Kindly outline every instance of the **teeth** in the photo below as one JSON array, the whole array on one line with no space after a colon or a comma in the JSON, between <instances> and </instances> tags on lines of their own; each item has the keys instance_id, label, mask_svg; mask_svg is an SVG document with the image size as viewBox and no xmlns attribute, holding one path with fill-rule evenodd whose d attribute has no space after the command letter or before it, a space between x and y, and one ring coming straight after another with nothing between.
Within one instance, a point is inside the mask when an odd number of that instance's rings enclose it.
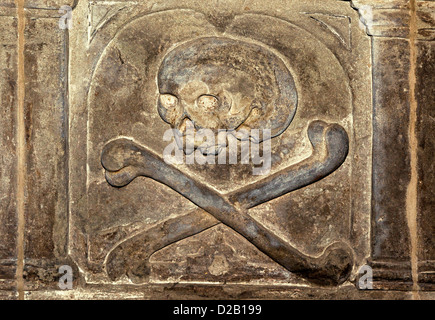
<instances>
[{"instance_id":1,"label":"teeth","mask_svg":"<svg viewBox=\"0 0 435 320\"><path fill-rule=\"evenodd\" d=\"M185 133L183 134L175 135L176 142L179 149L184 151L188 155L192 154L197 148L201 153L205 155L217 155L226 147L227 143L227 139L228 135L225 135L223 142L222 132L219 133L220 137L219 140L217 134L215 137L215 145L203 145L206 141L205 138L199 140L199 139L195 140L195 135L191 133Z\"/></svg>"}]
</instances>

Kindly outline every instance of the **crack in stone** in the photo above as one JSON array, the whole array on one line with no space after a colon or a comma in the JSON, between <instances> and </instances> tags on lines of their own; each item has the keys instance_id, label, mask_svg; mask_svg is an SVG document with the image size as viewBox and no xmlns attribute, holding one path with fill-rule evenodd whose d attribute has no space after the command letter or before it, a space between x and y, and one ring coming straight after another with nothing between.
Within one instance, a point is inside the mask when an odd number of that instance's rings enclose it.
<instances>
[{"instance_id":1,"label":"crack in stone","mask_svg":"<svg viewBox=\"0 0 435 320\"><path fill-rule=\"evenodd\" d=\"M416 86L416 66L417 62L416 41L417 32L416 11L416 0L410 0L410 22L409 26L410 60L409 80L410 90L410 123L409 128L411 179L408 186L406 206L407 218L410 235L410 245L411 267L413 286L413 299L419 299L418 270L418 263L417 250L418 246L417 221L417 200L418 174L417 167L418 163L417 154L418 142L416 134L417 113Z\"/></svg>"},{"instance_id":2,"label":"crack in stone","mask_svg":"<svg viewBox=\"0 0 435 320\"><path fill-rule=\"evenodd\" d=\"M26 180L25 176L26 164L26 146L24 108L25 91L24 48L25 15L24 8L24 0L16 0L15 2L17 10L18 30L17 57L18 68L17 83L17 92L18 100L16 118L17 116L17 127L16 131L18 163L17 166L17 193L16 197L17 203L17 255L16 278L16 282L19 300L24 300L24 280L23 276L24 266L24 240L25 208L25 196Z\"/></svg>"}]
</instances>

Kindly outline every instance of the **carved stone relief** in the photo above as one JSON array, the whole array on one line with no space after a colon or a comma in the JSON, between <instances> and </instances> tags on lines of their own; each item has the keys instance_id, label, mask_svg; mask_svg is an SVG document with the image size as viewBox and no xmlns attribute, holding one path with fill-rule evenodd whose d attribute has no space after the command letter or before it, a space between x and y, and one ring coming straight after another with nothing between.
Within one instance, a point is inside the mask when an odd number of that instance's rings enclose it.
<instances>
[{"instance_id":1,"label":"carved stone relief","mask_svg":"<svg viewBox=\"0 0 435 320\"><path fill-rule=\"evenodd\" d=\"M0 3L0 17L9 31L0 33L2 67L0 77L2 100L9 106L0 120L0 144L7 152L2 161L0 190L11 197L0 197L0 271L0 298L68 298L69 293L58 289L59 266L71 266L74 277L73 294L80 298L199 298L373 298L381 291L381 297L415 298L433 289L433 175L431 117L433 101L434 1L255 0L75 1L70 3L74 27L65 30L58 27L62 15L58 1L35 0L21 6L25 15L19 17L12 2ZM373 290L360 290L361 267L373 270ZM25 21L24 31L17 27Z\"/></svg>"},{"instance_id":2,"label":"carved stone relief","mask_svg":"<svg viewBox=\"0 0 435 320\"><path fill-rule=\"evenodd\" d=\"M265 12L251 12L243 7L233 8L233 12L221 12L224 17L214 16L195 7L179 9L173 8L143 13L128 21L113 36L95 63L87 97L87 162L86 185L87 209L79 208L77 214L82 224L76 237L86 237L87 249L72 247L90 282L97 281L144 284L156 281L170 282L175 278L204 281L192 275L212 268L213 261L192 265L192 274L181 275L176 264L165 274L154 274L170 247L180 251L205 232L219 232L222 245L230 238L238 239L236 250L258 252L250 263L258 266L240 277L224 272L209 278L211 282L258 281L257 267L270 275L261 279L265 283L313 283L317 285L338 285L354 277L358 261L367 254L364 247L356 254L348 231L352 228L351 188L352 170L360 165L347 156L350 149L356 147L352 123L361 121L359 112L370 105L369 93L354 93L353 82L365 87L361 75L349 74L350 66L341 55L352 55L350 34L366 42L365 50L370 51L367 37L359 27L356 13L348 6L344 13L298 9L287 18ZM218 157L231 138L243 143L239 133L253 129L269 129L272 158L268 175L252 175L254 163L213 164L167 164L163 158L164 149L169 142L162 142L165 131L172 128L179 131L178 147L185 147L187 122L194 122L194 133L203 128L214 130L216 141L220 130L225 130L224 143L200 148L202 153ZM316 190L331 187L329 195L320 195L326 202L316 208ZM306 30L304 23L328 33L327 41ZM312 231L301 230L296 224L304 224L315 220ZM253 143L265 145L264 137L246 137ZM340 54L329 48L330 41L338 43ZM314 241L305 241L306 234L314 231ZM207 251L209 246L218 244L206 243L199 251ZM361 124L369 135L370 122ZM228 264L226 256L218 256L222 264ZM303 203L312 203L308 213ZM99 40L96 32L90 45ZM194 149L200 147L201 141L195 141ZM80 256L84 249L88 253L87 258ZM366 162L371 153L365 153Z\"/></svg>"}]
</instances>

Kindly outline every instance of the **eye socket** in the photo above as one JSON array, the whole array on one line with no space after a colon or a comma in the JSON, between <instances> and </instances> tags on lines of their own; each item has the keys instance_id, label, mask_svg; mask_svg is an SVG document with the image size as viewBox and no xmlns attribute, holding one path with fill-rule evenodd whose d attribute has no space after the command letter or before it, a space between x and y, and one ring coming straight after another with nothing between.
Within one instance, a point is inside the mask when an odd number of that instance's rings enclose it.
<instances>
[{"instance_id":1,"label":"eye socket","mask_svg":"<svg viewBox=\"0 0 435 320\"><path fill-rule=\"evenodd\" d=\"M167 108L165 109L170 109L174 107L178 104L178 99L176 96L169 94L161 94L160 97L160 101L163 107Z\"/></svg>"},{"instance_id":2,"label":"eye socket","mask_svg":"<svg viewBox=\"0 0 435 320\"><path fill-rule=\"evenodd\" d=\"M217 109L219 105L219 100L215 96L209 95L203 95L198 98L197 103L199 107L207 111L212 111Z\"/></svg>"}]
</instances>

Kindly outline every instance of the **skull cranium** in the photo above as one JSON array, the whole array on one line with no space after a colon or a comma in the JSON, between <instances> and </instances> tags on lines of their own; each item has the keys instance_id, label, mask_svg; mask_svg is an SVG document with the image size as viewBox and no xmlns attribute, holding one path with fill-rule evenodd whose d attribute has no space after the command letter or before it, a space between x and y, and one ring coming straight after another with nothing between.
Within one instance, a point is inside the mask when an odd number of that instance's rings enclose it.
<instances>
[{"instance_id":1,"label":"skull cranium","mask_svg":"<svg viewBox=\"0 0 435 320\"><path fill-rule=\"evenodd\" d=\"M241 137L235 133L243 131L249 134L251 129L270 129L272 137L280 135L289 125L295 114L297 102L296 88L291 74L283 60L264 46L230 38L209 37L192 40L178 46L166 55L161 65L158 75L158 87L159 91L158 110L162 119L178 131L180 136L185 138L186 130L190 124L194 130L211 129L217 136L221 131L233 133L237 138ZM206 154L217 154L225 146L214 144L201 151ZM195 148L204 141L194 141ZM182 148L186 141L179 143L179 147ZM261 137L254 142L262 142Z\"/></svg>"}]
</instances>

